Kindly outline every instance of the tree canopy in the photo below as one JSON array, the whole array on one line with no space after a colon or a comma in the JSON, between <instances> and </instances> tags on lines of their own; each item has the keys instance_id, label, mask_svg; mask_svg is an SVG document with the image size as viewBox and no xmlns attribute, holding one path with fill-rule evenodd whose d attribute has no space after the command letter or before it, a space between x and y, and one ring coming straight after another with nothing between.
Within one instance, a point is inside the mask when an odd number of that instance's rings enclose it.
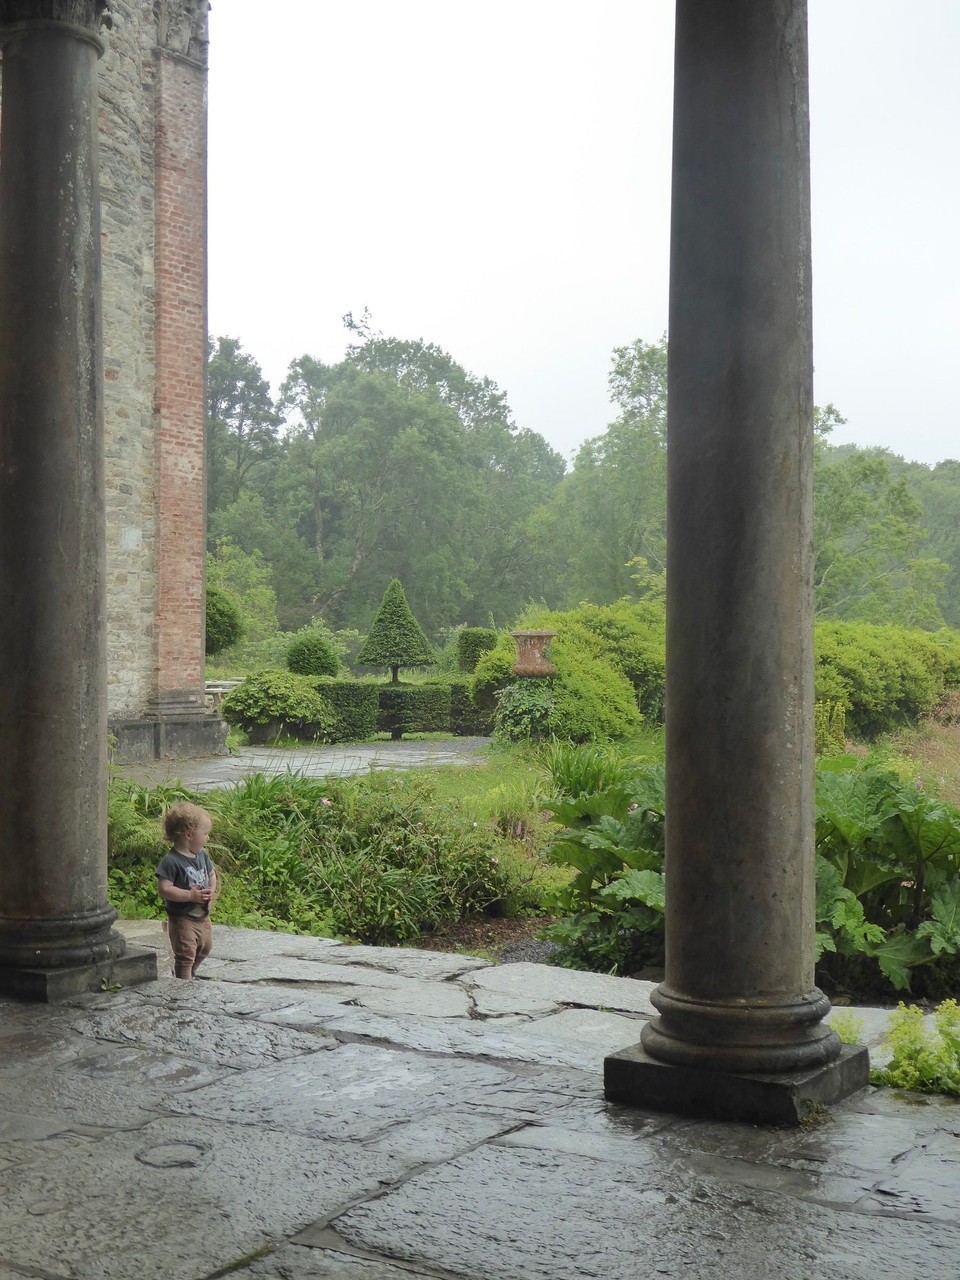
<instances>
[{"instance_id":1,"label":"tree canopy","mask_svg":"<svg viewBox=\"0 0 960 1280\"><path fill-rule=\"evenodd\" d=\"M541 435L516 426L505 392L488 377L475 375L434 343L380 335L367 317L345 317L353 339L343 360L330 365L307 353L293 360L275 401L257 363L234 338L219 338L210 348L208 383L211 582L226 589L242 607L248 640L278 624L290 632L317 619L332 629L369 632L383 581L406 582L411 610L434 639L453 626L510 626L530 603L553 609L662 595L666 560L667 340L637 341L613 350L608 384L616 414L606 429L585 439L569 467ZM930 629L960 622L960 461L923 468L884 450L831 445L828 435L841 416L829 405L815 417L815 598L818 617L887 622Z\"/></svg>"}]
</instances>

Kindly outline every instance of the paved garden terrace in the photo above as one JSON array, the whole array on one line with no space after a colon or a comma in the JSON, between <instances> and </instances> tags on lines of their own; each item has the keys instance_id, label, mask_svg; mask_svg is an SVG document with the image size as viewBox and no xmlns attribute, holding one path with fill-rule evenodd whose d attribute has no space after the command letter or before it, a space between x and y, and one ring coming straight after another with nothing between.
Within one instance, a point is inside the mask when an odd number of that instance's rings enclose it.
<instances>
[{"instance_id":1,"label":"paved garden terrace","mask_svg":"<svg viewBox=\"0 0 960 1280\"><path fill-rule=\"evenodd\" d=\"M653 984L528 964L497 965L462 955L346 945L327 940L218 927L214 954L193 984L166 977L144 987L80 997L55 1006L0 1002L0 1280L206 1280L225 1275L261 1280L626 1280L641 1276L772 1280L940 1280L960 1274L960 1107L953 1102L867 1089L804 1129L781 1129L684 1119L604 1102L601 1073L604 1054L637 1041ZM158 949L166 972L166 943L158 922L122 924L130 943ZM886 1022L882 1012L857 1010L874 1044Z\"/></svg>"}]
</instances>

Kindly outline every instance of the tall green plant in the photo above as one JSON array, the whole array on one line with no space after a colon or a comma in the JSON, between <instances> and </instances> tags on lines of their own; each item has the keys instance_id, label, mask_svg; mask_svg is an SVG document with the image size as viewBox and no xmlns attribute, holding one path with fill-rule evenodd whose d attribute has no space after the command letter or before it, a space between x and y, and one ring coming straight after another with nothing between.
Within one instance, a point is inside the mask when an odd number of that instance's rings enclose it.
<instances>
[{"instance_id":1,"label":"tall green plant","mask_svg":"<svg viewBox=\"0 0 960 1280\"><path fill-rule=\"evenodd\" d=\"M557 895L555 908L567 917L547 929L544 936L559 946L561 965L626 973L662 957L664 898L663 856L664 846L663 767L632 764L611 750L593 746L571 747L557 744L544 757L558 793L545 802L555 821L565 825L546 850L550 861L574 869L573 879Z\"/></svg>"},{"instance_id":2,"label":"tall green plant","mask_svg":"<svg viewBox=\"0 0 960 1280\"><path fill-rule=\"evenodd\" d=\"M509 841L500 837L492 826L464 820L451 806L437 801L429 779L385 774L349 780L312 780L291 774L275 778L253 776L229 791L205 793L202 801L215 817L211 847L224 886L216 915L225 923L344 937L375 944L400 943L471 914L527 905L534 890ZM129 915L161 916L154 871L163 847L157 820L168 798L118 783L111 801L111 899Z\"/></svg>"},{"instance_id":3,"label":"tall green plant","mask_svg":"<svg viewBox=\"0 0 960 1280\"><path fill-rule=\"evenodd\" d=\"M897 989L910 989L913 973L921 966L931 969L921 977L928 986L944 968L944 963L960 956L960 811L915 784L906 784L888 770L868 768L858 772L819 771L817 782L816 837L818 860L817 886L818 958L825 973L840 985L867 980L873 964Z\"/></svg>"}]
</instances>

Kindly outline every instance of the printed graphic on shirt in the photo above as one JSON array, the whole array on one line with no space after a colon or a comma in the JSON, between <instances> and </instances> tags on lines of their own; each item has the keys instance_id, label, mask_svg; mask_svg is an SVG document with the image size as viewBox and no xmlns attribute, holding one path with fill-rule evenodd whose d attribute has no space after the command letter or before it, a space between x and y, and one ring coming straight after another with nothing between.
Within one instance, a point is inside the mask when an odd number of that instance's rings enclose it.
<instances>
[{"instance_id":1,"label":"printed graphic on shirt","mask_svg":"<svg viewBox=\"0 0 960 1280\"><path fill-rule=\"evenodd\" d=\"M191 889L198 888L203 889L209 887L209 878L207 870L205 866L197 864L193 864L184 868L187 881L187 887Z\"/></svg>"}]
</instances>

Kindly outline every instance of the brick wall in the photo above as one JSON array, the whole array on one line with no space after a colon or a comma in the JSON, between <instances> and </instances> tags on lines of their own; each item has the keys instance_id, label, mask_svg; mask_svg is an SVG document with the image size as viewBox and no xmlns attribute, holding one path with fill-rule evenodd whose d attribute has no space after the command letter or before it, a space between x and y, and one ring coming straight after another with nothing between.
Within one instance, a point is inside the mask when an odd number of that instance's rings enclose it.
<instances>
[{"instance_id":1,"label":"brick wall","mask_svg":"<svg viewBox=\"0 0 960 1280\"><path fill-rule=\"evenodd\" d=\"M155 180L156 204L155 258L156 286L156 454L158 503L157 550L158 597L155 634L157 692L202 688L205 521L204 387L206 335L206 123L205 74L194 62L166 51L159 56L157 70Z\"/></svg>"}]
</instances>

